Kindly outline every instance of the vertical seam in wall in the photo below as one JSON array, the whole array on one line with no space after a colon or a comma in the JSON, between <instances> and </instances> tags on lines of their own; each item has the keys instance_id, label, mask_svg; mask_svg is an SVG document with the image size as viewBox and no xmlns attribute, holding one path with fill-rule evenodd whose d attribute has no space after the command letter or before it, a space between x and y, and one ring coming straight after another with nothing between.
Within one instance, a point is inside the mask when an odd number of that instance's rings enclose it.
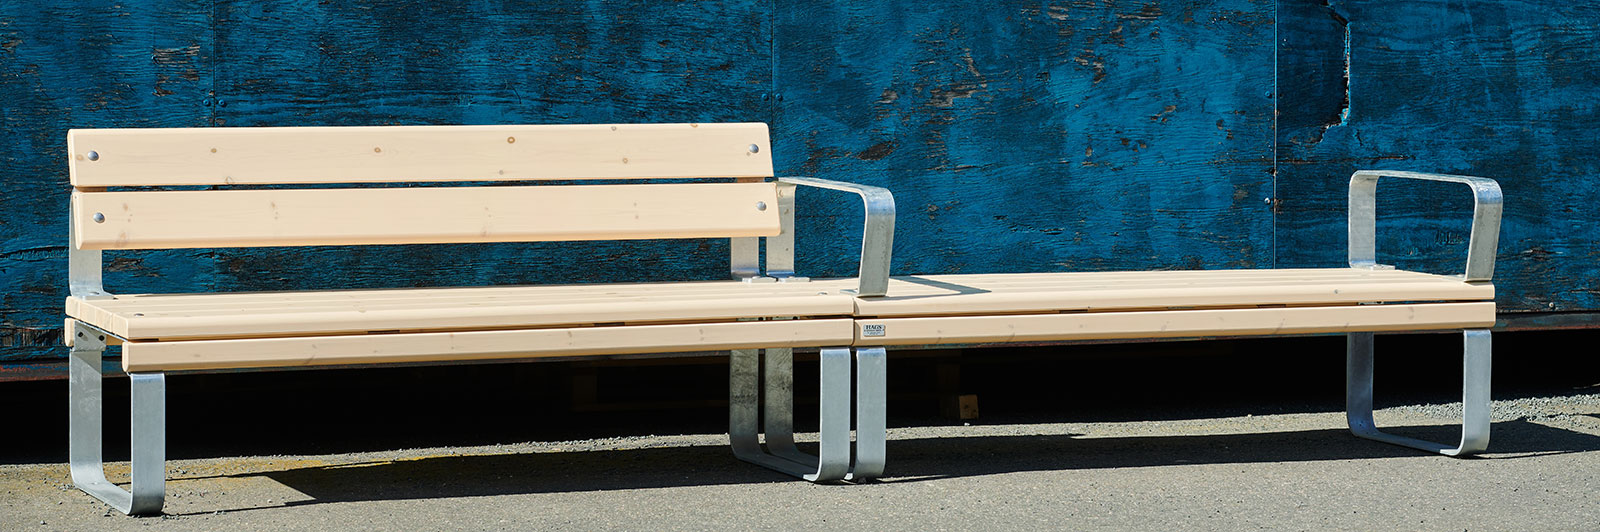
<instances>
[{"instance_id":1,"label":"vertical seam in wall","mask_svg":"<svg viewBox=\"0 0 1600 532\"><path fill-rule=\"evenodd\" d=\"M202 68L209 72L206 90L208 97L212 98L213 102L208 111L209 115L207 125L215 127L218 123L220 102L216 84L219 69L222 62L218 56L219 46L219 25L217 21L218 7L216 0L210 0L207 19L209 30L209 50L202 59ZM210 64L206 65L207 60Z\"/></svg>"},{"instance_id":2,"label":"vertical seam in wall","mask_svg":"<svg viewBox=\"0 0 1600 532\"><path fill-rule=\"evenodd\" d=\"M1281 46L1279 31L1282 16L1277 3L1274 3L1274 12L1273 41L1274 46L1273 55L1272 115L1271 171L1272 185L1270 200L1267 205L1271 219L1270 261L1272 268L1277 268L1279 251L1277 234L1279 206L1282 202L1278 192L1279 170L1278 164L1279 152L1279 144L1278 106L1281 99L1279 92L1279 53Z\"/></svg>"},{"instance_id":3,"label":"vertical seam in wall","mask_svg":"<svg viewBox=\"0 0 1600 532\"><path fill-rule=\"evenodd\" d=\"M778 7L777 0L771 0L769 4L768 14L769 68L769 96L767 100L769 107L768 111L769 137L776 125L781 102L779 98L778 75L778 50L776 44L776 11ZM778 162L775 148L769 156L773 158L774 165ZM769 138L769 144L775 147L776 143L775 139ZM773 172L778 173L776 165Z\"/></svg>"}]
</instances>

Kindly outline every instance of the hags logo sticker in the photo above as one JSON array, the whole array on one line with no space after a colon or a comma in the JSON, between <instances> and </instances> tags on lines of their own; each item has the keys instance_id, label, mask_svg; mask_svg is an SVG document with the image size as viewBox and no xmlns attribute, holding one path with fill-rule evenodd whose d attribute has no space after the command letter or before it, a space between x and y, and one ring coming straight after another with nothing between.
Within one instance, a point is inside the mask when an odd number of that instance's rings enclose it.
<instances>
[{"instance_id":1,"label":"hags logo sticker","mask_svg":"<svg viewBox=\"0 0 1600 532\"><path fill-rule=\"evenodd\" d=\"M883 324L863 324L862 329L862 336L867 337L881 337L886 336L886 326Z\"/></svg>"}]
</instances>

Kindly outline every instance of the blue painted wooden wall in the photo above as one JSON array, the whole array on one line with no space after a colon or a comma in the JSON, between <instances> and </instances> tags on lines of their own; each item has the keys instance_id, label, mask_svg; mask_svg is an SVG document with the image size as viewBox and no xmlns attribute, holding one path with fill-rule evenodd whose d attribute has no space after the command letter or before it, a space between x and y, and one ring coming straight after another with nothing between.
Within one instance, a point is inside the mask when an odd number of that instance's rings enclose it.
<instances>
[{"instance_id":1,"label":"blue painted wooden wall","mask_svg":"<svg viewBox=\"0 0 1600 532\"><path fill-rule=\"evenodd\" d=\"M1594 149L1600 135L1600 10L1591 2L1509 0L1490 2L1420 0L1403 2L1282 3L1279 10L1277 189L1283 202L1276 220L1275 257L1281 267L1331 264L1343 257L1344 178L1355 168L1422 170L1481 175L1499 179L1506 196L1496 275L1497 302L1504 312L1600 311L1600 153ZM1471 202L1461 190L1384 182L1380 187L1380 214L1395 224L1389 238L1380 241L1380 258L1405 266L1458 269L1467 227L1463 217L1444 214L1471 212Z\"/></svg>"},{"instance_id":2,"label":"blue painted wooden wall","mask_svg":"<svg viewBox=\"0 0 1600 532\"><path fill-rule=\"evenodd\" d=\"M1469 173L1501 178L1508 196L1498 284L1504 311L1598 311L1600 164L1593 155L1600 83L1600 11L1553 0L1466 3L1438 1L1368 3L1246 0L870 1L824 3L604 1L478 2L266 2L127 0L46 7L16 1L0 4L0 232L0 361L56 357L65 284L66 129L97 127L765 121L772 124L779 171L888 186L900 205L895 272L908 273L1335 266L1343 263L1344 187L1352 169L1371 167ZM107 281L113 292L235 290L719 278L725 266L726 242L689 242L161 251L108 254ZM1382 249L1402 265L1450 272L1464 255L1464 191L1384 184ZM810 192L801 198L801 268L813 276L851 275L859 211L845 198Z\"/></svg>"}]
</instances>

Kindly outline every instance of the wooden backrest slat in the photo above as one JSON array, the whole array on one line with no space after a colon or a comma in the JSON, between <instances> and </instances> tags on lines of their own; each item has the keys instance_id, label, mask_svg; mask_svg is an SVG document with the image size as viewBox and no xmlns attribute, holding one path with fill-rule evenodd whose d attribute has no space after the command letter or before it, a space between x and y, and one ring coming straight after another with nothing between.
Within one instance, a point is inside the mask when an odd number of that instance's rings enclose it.
<instances>
[{"instance_id":1,"label":"wooden backrest slat","mask_svg":"<svg viewBox=\"0 0 1600 532\"><path fill-rule=\"evenodd\" d=\"M171 248L601 240L774 236L780 231L775 183L671 183L636 185L505 186L262 190L176 191L74 191L72 203L73 244L80 249L148 249Z\"/></svg>"},{"instance_id":2,"label":"wooden backrest slat","mask_svg":"<svg viewBox=\"0 0 1600 532\"><path fill-rule=\"evenodd\" d=\"M773 176L767 125L759 123L672 124L205 128L72 130L68 134L69 168L72 184L78 188L210 185L662 178L761 178Z\"/></svg>"}]
</instances>

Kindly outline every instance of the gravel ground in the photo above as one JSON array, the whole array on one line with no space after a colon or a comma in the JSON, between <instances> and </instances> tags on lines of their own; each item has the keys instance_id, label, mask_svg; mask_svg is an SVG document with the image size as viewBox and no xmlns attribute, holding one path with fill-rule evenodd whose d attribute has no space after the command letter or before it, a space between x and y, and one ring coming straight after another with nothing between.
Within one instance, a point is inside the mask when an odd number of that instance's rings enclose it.
<instances>
[{"instance_id":1,"label":"gravel ground","mask_svg":"<svg viewBox=\"0 0 1600 532\"><path fill-rule=\"evenodd\" d=\"M72 487L66 467L59 463L0 465L0 530L529 530L735 529L968 530L1096 529L1119 530L1600 530L1600 394L1574 394L1495 401L1492 451L1480 458L1450 459L1354 438L1343 430L1343 413L1322 412L1140 422L1018 423L892 428L888 477L862 485L811 485L732 459L723 434L671 435L299 456L232 457L169 462L167 516L126 518ZM1416 405L1380 410L1379 422L1407 435L1450 441L1459 406ZM111 467L113 478L126 478L126 463Z\"/></svg>"}]
</instances>

